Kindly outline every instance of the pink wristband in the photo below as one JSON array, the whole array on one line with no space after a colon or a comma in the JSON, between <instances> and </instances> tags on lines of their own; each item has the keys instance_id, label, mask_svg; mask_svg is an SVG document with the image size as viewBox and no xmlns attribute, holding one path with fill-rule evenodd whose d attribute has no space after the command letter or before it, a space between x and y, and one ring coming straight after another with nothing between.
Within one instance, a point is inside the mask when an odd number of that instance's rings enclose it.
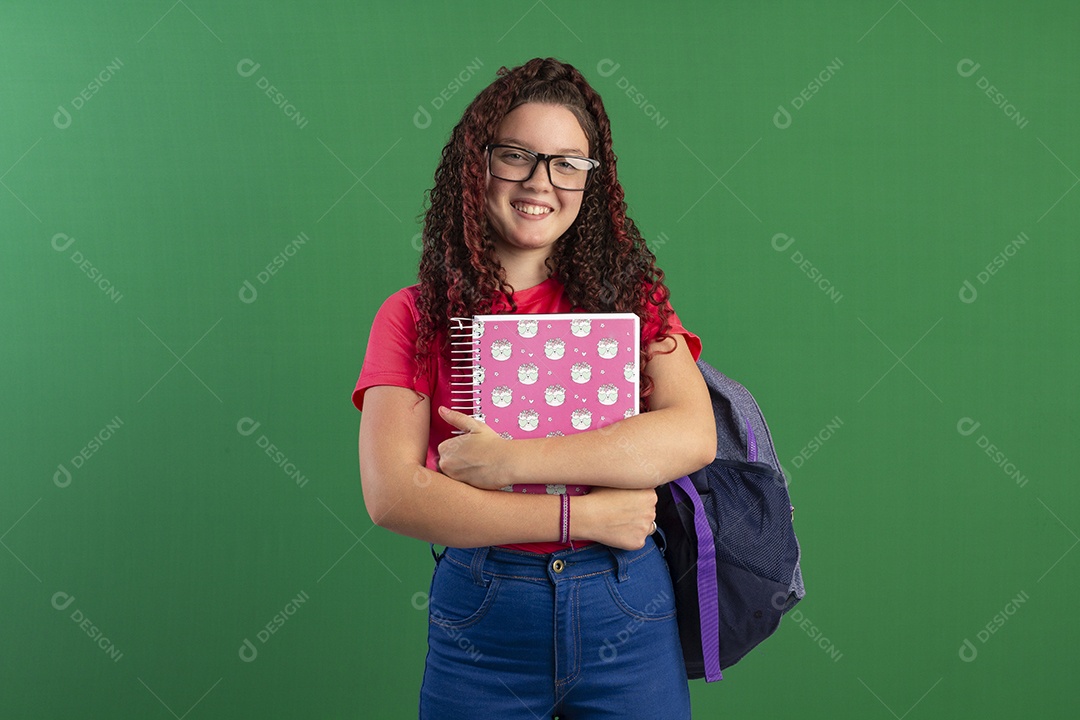
<instances>
[{"instance_id":1,"label":"pink wristband","mask_svg":"<svg viewBox=\"0 0 1080 720\"><path fill-rule=\"evenodd\" d=\"M570 538L570 522L569 495L564 492L561 496L560 533L560 543L568 543Z\"/></svg>"}]
</instances>

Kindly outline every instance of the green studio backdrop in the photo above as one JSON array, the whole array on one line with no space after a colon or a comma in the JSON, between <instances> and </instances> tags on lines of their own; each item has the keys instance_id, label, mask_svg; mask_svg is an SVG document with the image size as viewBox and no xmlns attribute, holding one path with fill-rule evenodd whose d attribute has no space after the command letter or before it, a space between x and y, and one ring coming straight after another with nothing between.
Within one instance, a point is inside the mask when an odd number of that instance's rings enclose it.
<instances>
[{"instance_id":1,"label":"green studio backdrop","mask_svg":"<svg viewBox=\"0 0 1080 720\"><path fill-rule=\"evenodd\" d=\"M0 519L4 654L0 712L3 717L402 718L414 715L424 659L431 558L426 544L375 527L363 505L355 446L359 415L349 402L377 306L415 278L420 211L441 149L466 104L504 66L547 55L575 63L606 99L629 208L666 272L678 313L704 341L704 358L757 394L791 481L808 595L768 641L713 685L693 684L695 716L845 718L1074 717L1080 492L1064 461L1075 430L1080 142L1077 133L1080 12L1072 2L570 2L563 0L457 3L115 1L6 2L0 15L3 414L5 473Z\"/></svg>"}]
</instances>

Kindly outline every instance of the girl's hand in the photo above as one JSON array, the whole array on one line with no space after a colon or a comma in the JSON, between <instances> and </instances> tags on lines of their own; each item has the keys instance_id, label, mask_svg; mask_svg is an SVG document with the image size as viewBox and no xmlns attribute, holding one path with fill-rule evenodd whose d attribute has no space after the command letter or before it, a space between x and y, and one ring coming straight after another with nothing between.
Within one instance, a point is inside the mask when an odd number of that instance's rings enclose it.
<instances>
[{"instance_id":1,"label":"girl's hand","mask_svg":"<svg viewBox=\"0 0 1080 720\"><path fill-rule=\"evenodd\" d=\"M465 433L445 440L438 445L439 471L449 477L481 489L495 490L512 483L508 478L507 467L511 443L500 437L487 425L465 414L440 406L439 411L441 417L450 425Z\"/></svg>"},{"instance_id":2,"label":"girl's hand","mask_svg":"<svg viewBox=\"0 0 1080 720\"><path fill-rule=\"evenodd\" d=\"M621 549L634 550L642 548L647 538L653 531L657 496L654 489L628 489L605 487L593 487L588 495L571 497L571 536L575 539L588 539Z\"/></svg>"}]
</instances>

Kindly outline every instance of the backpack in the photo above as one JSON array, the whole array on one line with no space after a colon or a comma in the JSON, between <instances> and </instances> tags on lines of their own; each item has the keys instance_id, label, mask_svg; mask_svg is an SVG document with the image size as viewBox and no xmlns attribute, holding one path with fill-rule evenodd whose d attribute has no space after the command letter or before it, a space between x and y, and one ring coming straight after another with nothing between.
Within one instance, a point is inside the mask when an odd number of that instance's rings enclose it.
<instances>
[{"instance_id":1,"label":"backpack","mask_svg":"<svg viewBox=\"0 0 1080 720\"><path fill-rule=\"evenodd\" d=\"M703 362L698 362L711 396L717 432L717 458L706 467L658 488L657 524L663 535L664 549L674 588L680 639L689 680L705 677L706 683L723 679L721 669L733 665L778 628L782 616L805 596L800 564L800 549L792 523L794 507L790 503L787 486L767 425L755 400L744 387Z\"/></svg>"}]
</instances>

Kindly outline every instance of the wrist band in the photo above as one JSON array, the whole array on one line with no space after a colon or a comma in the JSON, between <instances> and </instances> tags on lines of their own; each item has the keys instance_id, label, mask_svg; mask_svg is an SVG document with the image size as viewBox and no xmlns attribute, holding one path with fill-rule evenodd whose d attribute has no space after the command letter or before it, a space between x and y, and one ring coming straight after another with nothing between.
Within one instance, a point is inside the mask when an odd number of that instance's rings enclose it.
<instances>
[{"instance_id":1,"label":"wrist band","mask_svg":"<svg viewBox=\"0 0 1080 720\"><path fill-rule=\"evenodd\" d=\"M570 522L569 495L564 492L561 496L560 531L560 543L568 543L570 538Z\"/></svg>"}]
</instances>

